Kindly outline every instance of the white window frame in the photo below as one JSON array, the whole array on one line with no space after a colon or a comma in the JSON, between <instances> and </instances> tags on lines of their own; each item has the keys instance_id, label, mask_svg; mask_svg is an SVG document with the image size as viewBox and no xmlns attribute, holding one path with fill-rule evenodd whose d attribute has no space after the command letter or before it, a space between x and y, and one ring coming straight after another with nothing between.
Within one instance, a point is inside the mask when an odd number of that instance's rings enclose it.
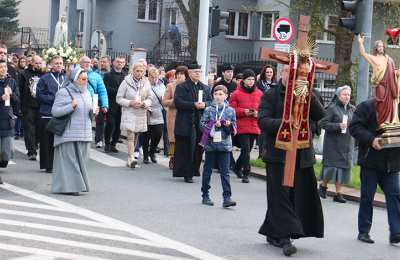
<instances>
[{"instance_id":1,"label":"white window frame","mask_svg":"<svg viewBox=\"0 0 400 260\"><path fill-rule=\"evenodd\" d=\"M260 27L260 34L259 36L260 40L266 40L270 41L271 40L275 40L273 36L273 31L275 22L277 18L276 19L277 14L279 18L280 14L279 11L273 11L271 12L261 12ZM270 14L272 15L271 28L271 37L264 37L262 36L263 30L262 31L263 27L264 14Z\"/></svg>"},{"instance_id":2,"label":"white window frame","mask_svg":"<svg viewBox=\"0 0 400 260\"><path fill-rule=\"evenodd\" d=\"M400 49L400 39L398 39L398 43L396 44L387 44L387 48L396 49Z\"/></svg>"},{"instance_id":3,"label":"white window frame","mask_svg":"<svg viewBox=\"0 0 400 260\"><path fill-rule=\"evenodd\" d=\"M228 10L228 12L234 12L235 14L235 22L234 35L226 35L225 33L225 38L232 39L250 39L250 37L251 13L249 12L244 11L240 11ZM240 13L244 13L248 14L248 21L247 32L247 36L238 36L239 26L239 19Z\"/></svg>"},{"instance_id":4,"label":"white window frame","mask_svg":"<svg viewBox=\"0 0 400 260\"><path fill-rule=\"evenodd\" d=\"M178 17L178 9L174 8L170 8L169 11L169 25L171 25L171 23L173 19L172 20L173 16L173 12L175 12L175 21L177 25Z\"/></svg>"},{"instance_id":5,"label":"white window frame","mask_svg":"<svg viewBox=\"0 0 400 260\"><path fill-rule=\"evenodd\" d=\"M316 43L335 44L335 41L328 40L328 32L324 31L323 34L323 39L318 39L317 38ZM329 25L329 19L330 17L334 17L334 15L326 15L324 18L324 30L327 30Z\"/></svg>"},{"instance_id":6,"label":"white window frame","mask_svg":"<svg viewBox=\"0 0 400 260\"><path fill-rule=\"evenodd\" d=\"M145 0L145 19L142 19L138 17L139 5L138 3L137 14L137 21L141 22L152 23L158 23L159 21L160 3L158 0L149 0ZM156 20L149 20L149 19L150 1L157 1L157 7L156 16ZM139 1L138 2L139 4Z\"/></svg>"},{"instance_id":7,"label":"white window frame","mask_svg":"<svg viewBox=\"0 0 400 260\"><path fill-rule=\"evenodd\" d=\"M85 15L85 11L81 9L82 10L78 10L78 30L81 34L82 33L85 31L85 23L84 19ZM81 28L82 30L82 31L80 30ZM81 27L82 24L82 29Z\"/></svg>"},{"instance_id":8,"label":"white window frame","mask_svg":"<svg viewBox=\"0 0 400 260\"><path fill-rule=\"evenodd\" d=\"M335 92L336 90L337 89L325 87L326 83L325 81L331 79L316 79L316 83L315 84L319 87L314 87L316 90L320 91L331 92Z\"/></svg>"}]
</instances>

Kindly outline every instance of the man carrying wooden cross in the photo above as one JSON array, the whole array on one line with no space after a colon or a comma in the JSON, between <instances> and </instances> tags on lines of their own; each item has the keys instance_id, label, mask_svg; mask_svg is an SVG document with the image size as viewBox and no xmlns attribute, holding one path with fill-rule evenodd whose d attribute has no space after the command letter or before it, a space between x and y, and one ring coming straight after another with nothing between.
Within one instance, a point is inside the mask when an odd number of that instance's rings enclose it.
<instances>
[{"instance_id":1,"label":"man carrying wooden cross","mask_svg":"<svg viewBox=\"0 0 400 260\"><path fill-rule=\"evenodd\" d=\"M317 183L313 168L315 161L309 124L309 120L318 121L324 117L324 109L316 92L312 90L313 79L316 69L335 72L335 64L322 64L312 58L313 46L307 39L308 26L307 17L301 16L299 27L299 37L296 47L289 53L279 53L275 51L262 49L262 58L289 64L284 66L281 74L282 78L277 87L265 93L261 100L258 122L266 141L264 159L267 169L267 192L268 208L265 220L258 233L267 236L267 242L274 246L283 248L283 254L289 256L298 251L290 240L305 237L313 237L322 238L324 234L324 222L321 204L317 190Z\"/></svg>"}]
</instances>

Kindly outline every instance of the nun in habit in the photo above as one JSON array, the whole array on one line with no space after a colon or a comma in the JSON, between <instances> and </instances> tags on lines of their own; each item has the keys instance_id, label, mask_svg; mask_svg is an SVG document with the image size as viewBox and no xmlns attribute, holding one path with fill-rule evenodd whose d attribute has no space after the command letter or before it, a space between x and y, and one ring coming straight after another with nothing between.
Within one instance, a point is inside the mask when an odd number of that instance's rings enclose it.
<instances>
[{"instance_id":1,"label":"nun in habit","mask_svg":"<svg viewBox=\"0 0 400 260\"><path fill-rule=\"evenodd\" d=\"M54 156L54 172L52 186L52 192L73 195L79 195L79 192L89 192L89 186L87 168L87 164L89 157L90 142L92 141L91 116L93 113L92 99L87 87L88 77L87 72L77 66L71 73L71 81L67 86L62 88L57 92L54 104L52 108L52 115L55 117L60 117L72 112L70 120L62 136L55 135L54 140L55 153Z\"/></svg>"}]
</instances>

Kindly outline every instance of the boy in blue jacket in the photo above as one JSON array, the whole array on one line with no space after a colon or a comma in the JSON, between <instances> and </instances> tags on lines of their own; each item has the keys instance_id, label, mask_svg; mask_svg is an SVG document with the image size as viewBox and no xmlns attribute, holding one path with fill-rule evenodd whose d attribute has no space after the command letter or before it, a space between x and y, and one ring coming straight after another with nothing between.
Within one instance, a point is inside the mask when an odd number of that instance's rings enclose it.
<instances>
[{"instance_id":1,"label":"boy in blue jacket","mask_svg":"<svg viewBox=\"0 0 400 260\"><path fill-rule=\"evenodd\" d=\"M219 85L214 88L213 97L214 99L212 105L207 107L204 112L201 121L201 125L203 133L200 143L205 149L205 162L203 167L202 184L202 204L211 206L215 205L209 196L210 182L213 167L216 161L217 162L221 178L221 182L223 190L223 207L226 208L236 206L236 202L231 199L231 189L229 177L230 154L232 150L232 140L231 135L236 133L236 119L235 110L229 106L227 101L228 93L226 86Z\"/></svg>"}]
</instances>

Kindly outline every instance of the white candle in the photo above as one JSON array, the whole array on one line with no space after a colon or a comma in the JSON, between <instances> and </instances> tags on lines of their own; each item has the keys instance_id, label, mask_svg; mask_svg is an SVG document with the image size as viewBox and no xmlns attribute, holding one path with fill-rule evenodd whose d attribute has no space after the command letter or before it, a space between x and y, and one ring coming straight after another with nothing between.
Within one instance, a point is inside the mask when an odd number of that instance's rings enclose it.
<instances>
[{"instance_id":1,"label":"white candle","mask_svg":"<svg viewBox=\"0 0 400 260\"><path fill-rule=\"evenodd\" d=\"M5 106L8 106L6 107L10 106L10 96L8 96L8 98L9 99L5 100ZM9 95L9 93L10 95L9 87L8 86L4 89L4 93Z\"/></svg>"},{"instance_id":2,"label":"white candle","mask_svg":"<svg viewBox=\"0 0 400 260\"><path fill-rule=\"evenodd\" d=\"M137 93L137 95L135 97L135 101L137 102L141 102L141 97L139 93Z\"/></svg>"},{"instance_id":3,"label":"white candle","mask_svg":"<svg viewBox=\"0 0 400 260\"><path fill-rule=\"evenodd\" d=\"M348 122L348 115L343 115L342 122L343 124L347 124ZM347 130L347 126L346 128L341 130L341 133L345 134Z\"/></svg>"},{"instance_id":4,"label":"white candle","mask_svg":"<svg viewBox=\"0 0 400 260\"><path fill-rule=\"evenodd\" d=\"M198 103L202 103L203 101L203 90L199 90L198 95Z\"/></svg>"},{"instance_id":5,"label":"white candle","mask_svg":"<svg viewBox=\"0 0 400 260\"><path fill-rule=\"evenodd\" d=\"M96 112L98 107L98 94L94 94L93 97L93 112Z\"/></svg>"}]
</instances>

